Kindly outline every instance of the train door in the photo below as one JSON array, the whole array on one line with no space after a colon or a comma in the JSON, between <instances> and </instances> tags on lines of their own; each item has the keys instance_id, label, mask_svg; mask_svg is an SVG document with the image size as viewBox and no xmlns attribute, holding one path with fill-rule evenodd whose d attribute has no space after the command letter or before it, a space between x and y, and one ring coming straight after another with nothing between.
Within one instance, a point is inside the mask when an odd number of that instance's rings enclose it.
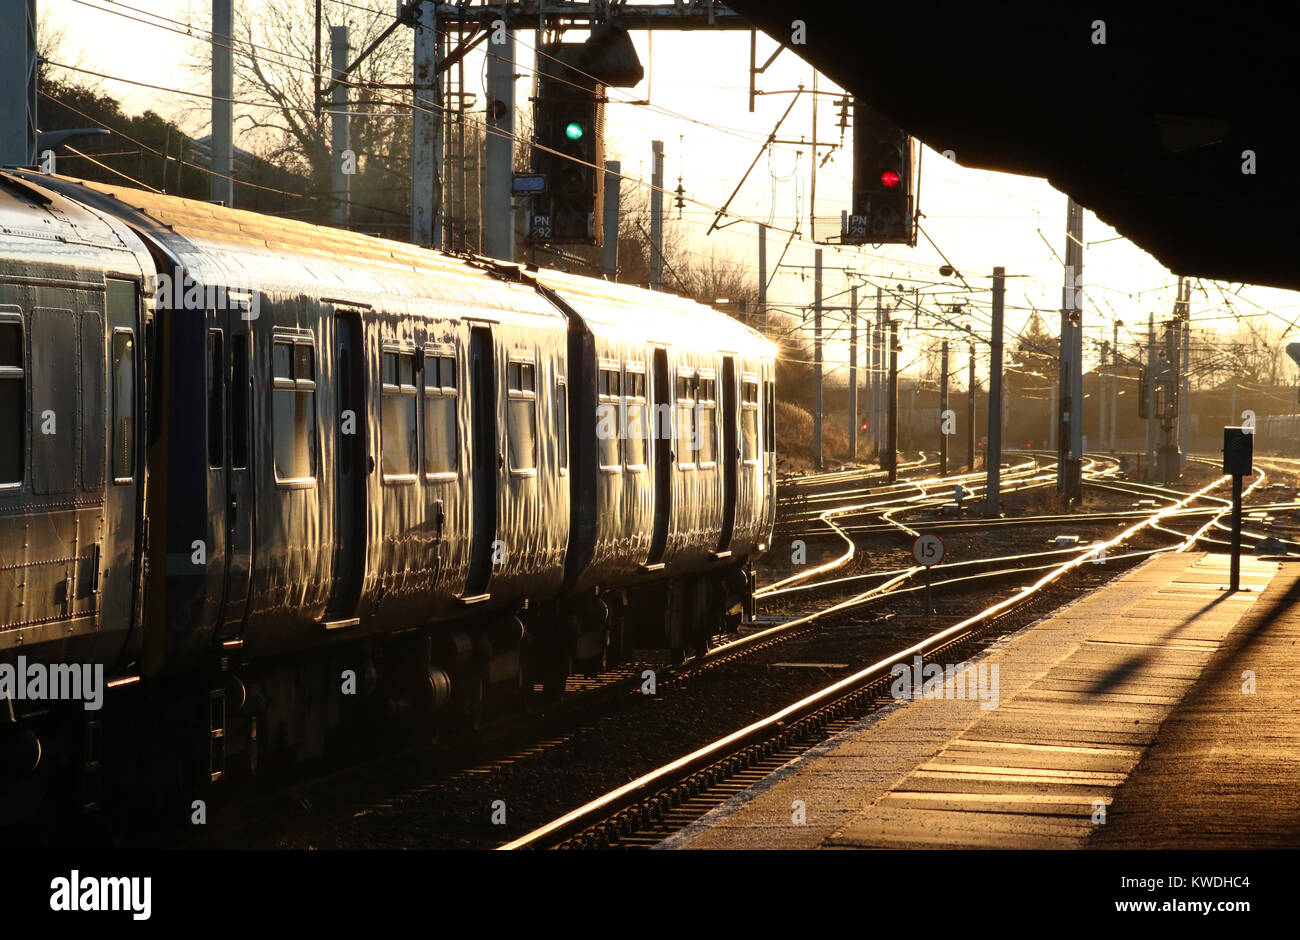
<instances>
[{"instance_id":1,"label":"train door","mask_svg":"<svg viewBox=\"0 0 1300 940\"><path fill-rule=\"evenodd\" d=\"M251 333L247 302L232 298L232 302L217 318L223 329L210 331L208 352L210 375L217 377L218 387L210 390L210 399L224 404L223 414L208 416L215 426L210 428L210 440L224 442L224 454L210 454L211 465L224 468L225 571L217 634L219 641L236 637L242 632L247 612L252 562L253 526L253 498L250 465Z\"/></svg>"},{"instance_id":2,"label":"train door","mask_svg":"<svg viewBox=\"0 0 1300 940\"><path fill-rule=\"evenodd\" d=\"M723 361L721 398L723 435L720 459L723 478L723 515L717 553L721 554L729 552L735 525L737 498L737 478L739 457L737 442L737 378L734 356L725 356Z\"/></svg>"},{"instance_id":3,"label":"train door","mask_svg":"<svg viewBox=\"0 0 1300 940\"><path fill-rule=\"evenodd\" d=\"M471 328L469 361L471 432L470 438L472 506L472 528L469 572L462 600L474 600L486 596L491 575L497 520L497 483L504 464L504 453L500 452L497 424L497 384L492 329L485 326Z\"/></svg>"},{"instance_id":4,"label":"train door","mask_svg":"<svg viewBox=\"0 0 1300 940\"><path fill-rule=\"evenodd\" d=\"M103 624L122 623L138 624L141 616L139 604L143 557L138 548L138 525L141 518L144 483L140 416L143 396L139 394L143 360L140 350L139 296L137 283L106 277L106 298L108 354L108 435L109 451L106 510L113 541L120 546L132 546L128 551L107 552L103 565L105 571L100 602Z\"/></svg>"},{"instance_id":5,"label":"train door","mask_svg":"<svg viewBox=\"0 0 1300 940\"><path fill-rule=\"evenodd\" d=\"M775 406L775 383L772 377L773 366L770 362L764 368L764 374L762 403L764 419L763 436L763 457L765 498L766 511L764 522L764 529L769 529L775 524L776 498Z\"/></svg>"},{"instance_id":6,"label":"train door","mask_svg":"<svg viewBox=\"0 0 1300 940\"><path fill-rule=\"evenodd\" d=\"M673 443L671 386L666 347L656 347L653 354L652 375L652 441L654 468L654 487L653 500L654 514L653 533L647 567L662 567L671 516L672 484L672 447Z\"/></svg>"},{"instance_id":7,"label":"train door","mask_svg":"<svg viewBox=\"0 0 1300 940\"><path fill-rule=\"evenodd\" d=\"M326 615L326 624L340 627L355 619L361 595L366 554L366 496L368 461L363 341L361 314L355 311L336 310L334 320L334 384L336 425L334 446L335 464L333 469L335 538L332 589Z\"/></svg>"},{"instance_id":8,"label":"train door","mask_svg":"<svg viewBox=\"0 0 1300 940\"><path fill-rule=\"evenodd\" d=\"M503 494L504 511L502 515L512 523L499 534L506 552L515 559L534 549L530 547L530 540L518 537L524 532L537 532L547 527L541 521L538 470L538 405L541 396L539 378L545 372L538 369L536 347L526 350L519 349L503 350L506 367L505 405Z\"/></svg>"}]
</instances>

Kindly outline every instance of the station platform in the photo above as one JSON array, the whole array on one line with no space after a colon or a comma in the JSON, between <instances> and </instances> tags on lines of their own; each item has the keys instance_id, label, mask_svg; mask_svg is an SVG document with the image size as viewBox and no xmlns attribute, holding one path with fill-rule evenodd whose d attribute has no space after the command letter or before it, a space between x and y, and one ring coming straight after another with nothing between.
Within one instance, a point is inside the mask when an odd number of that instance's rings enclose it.
<instances>
[{"instance_id":1,"label":"station platform","mask_svg":"<svg viewBox=\"0 0 1300 940\"><path fill-rule=\"evenodd\" d=\"M895 702L793 761L656 847L665 849L962 848L1254 848L1300 846L1300 627L1300 563L1242 557L1241 591L1229 594L1227 555L1187 553L1158 555L1100 589L996 643L974 660L996 695L907 699Z\"/></svg>"}]
</instances>

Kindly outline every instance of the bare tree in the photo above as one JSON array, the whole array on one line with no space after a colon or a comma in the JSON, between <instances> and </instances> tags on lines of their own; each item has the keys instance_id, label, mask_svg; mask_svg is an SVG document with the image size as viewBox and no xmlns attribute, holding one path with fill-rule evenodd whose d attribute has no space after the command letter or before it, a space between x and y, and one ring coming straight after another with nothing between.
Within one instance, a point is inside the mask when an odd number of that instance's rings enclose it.
<instances>
[{"instance_id":1,"label":"bare tree","mask_svg":"<svg viewBox=\"0 0 1300 940\"><path fill-rule=\"evenodd\" d=\"M814 352L809 338L804 329L802 320L789 314L775 311L768 311L769 336L778 346L775 376L781 399L811 409L813 405L813 364Z\"/></svg>"},{"instance_id":2,"label":"bare tree","mask_svg":"<svg viewBox=\"0 0 1300 940\"><path fill-rule=\"evenodd\" d=\"M759 292L756 278L739 260L719 254L714 250L707 256L686 256L683 260L683 270L679 271L688 293L699 302L716 306L722 299L729 303L728 312L749 312L755 310Z\"/></svg>"},{"instance_id":3,"label":"bare tree","mask_svg":"<svg viewBox=\"0 0 1300 940\"><path fill-rule=\"evenodd\" d=\"M1232 361L1232 371L1237 378L1249 383L1266 386L1275 386L1287 383L1293 374L1293 365L1285 350L1286 344L1281 329L1268 320L1240 319L1227 338L1230 344L1227 348Z\"/></svg>"},{"instance_id":4,"label":"bare tree","mask_svg":"<svg viewBox=\"0 0 1300 940\"><path fill-rule=\"evenodd\" d=\"M71 66L80 67L86 58L84 52L73 53L69 48L67 40L68 27L66 21L55 16L47 5L39 4L37 14L37 28L36 32L39 80L40 85L46 84L47 75L54 75L59 82L73 82L73 76L65 70L57 68L50 72L45 60L52 60ZM75 83L80 87L98 89L101 85L101 80L93 76L75 73Z\"/></svg>"},{"instance_id":5,"label":"bare tree","mask_svg":"<svg viewBox=\"0 0 1300 940\"><path fill-rule=\"evenodd\" d=\"M317 192L328 192L332 183L331 122L327 101L317 112L316 83L312 67L316 26L313 0L281 0L272 4L236 5L233 44L235 116L239 145L274 165L307 177ZM410 93L372 85L410 83L411 31L401 28L369 54L347 78L347 98L351 106L350 145L358 159L358 175L353 179L354 199L405 207L409 187ZM353 6L325 5L322 14L322 86L330 74L329 27L349 25L350 59L367 46L393 21L391 11L367 12ZM206 51L199 45L190 64L195 73L206 75L211 70ZM190 16L202 23L208 14L193 8Z\"/></svg>"},{"instance_id":6,"label":"bare tree","mask_svg":"<svg viewBox=\"0 0 1300 940\"><path fill-rule=\"evenodd\" d=\"M648 284L651 258L650 237L650 187L624 179L620 189L618 246L620 281L637 284ZM662 245L664 287L688 296L691 292L682 270L684 266L683 231L675 218L665 210L663 222Z\"/></svg>"}]
</instances>

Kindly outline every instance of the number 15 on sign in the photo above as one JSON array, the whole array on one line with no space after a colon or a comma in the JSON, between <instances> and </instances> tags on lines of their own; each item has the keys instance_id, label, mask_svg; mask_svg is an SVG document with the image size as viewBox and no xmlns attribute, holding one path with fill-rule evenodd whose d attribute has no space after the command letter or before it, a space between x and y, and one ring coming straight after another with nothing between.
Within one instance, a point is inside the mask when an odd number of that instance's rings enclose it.
<instances>
[{"instance_id":1,"label":"number 15 on sign","mask_svg":"<svg viewBox=\"0 0 1300 940\"><path fill-rule=\"evenodd\" d=\"M946 556L945 545L939 536L932 534L922 534L915 539L912 546L912 553L917 564L928 567L942 563Z\"/></svg>"}]
</instances>

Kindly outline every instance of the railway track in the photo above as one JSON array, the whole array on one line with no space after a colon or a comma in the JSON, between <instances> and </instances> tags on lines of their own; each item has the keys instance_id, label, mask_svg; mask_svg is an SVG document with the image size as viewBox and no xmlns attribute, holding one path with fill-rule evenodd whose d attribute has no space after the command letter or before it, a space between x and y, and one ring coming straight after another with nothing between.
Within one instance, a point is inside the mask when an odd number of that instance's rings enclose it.
<instances>
[{"instance_id":1,"label":"railway track","mask_svg":"<svg viewBox=\"0 0 1300 940\"><path fill-rule=\"evenodd\" d=\"M784 528L802 523L819 522L826 512L848 513L851 509L867 510L892 503L903 506L929 500L944 502L958 485L971 494L983 491L987 475L983 471L975 473L920 477L868 487L854 487L813 494L797 494L784 501L778 500L778 506L782 508L779 524ZM1006 485L1013 485L1022 477L1038 471L1036 462L1023 461L1002 468L1002 479ZM821 509L827 504L832 504L826 509Z\"/></svg>"},{"instance_id":2,"label":"railway track","mask_svg":"<svg viewBox=\"0 0 1300 940\"><path fill-rule=\"evenodd\" d=\"M871 617L869 632L886 634L896 628L909 648L879 662L892 662L923 641L933 641L932 655L948 655L976 649L990 633L1021 616L1033 619L1041 615L1030 596L1017 591L1012 611L995 604L961 617L962 622L994 609L987 624L971 623L961 634L938 640L923 628L925 619L914 614L922 587L916 576L921 569L891 568L866 574L809 579L768 592L769 599L817 599L817 609L740 637L720 641L704 654L677 666L655 661L636 662L589 679L571 679L569 697L512 731L508 722L491 731L488 743L463 759L410 775L414 783L361 798L342 810L359 824L342 824L349 832L338 844L393 845L388 837L378 837L365 821L381 821L408 801L417 801L443 822L482 817L482 805L464 807L458 801L473 793L499 790L513 806L526 797L511 794L503 781L532 773L528 767L560 765L566 773L576 752L584 765L604 748L599 742L611 725L625 729L612 733L633 741L646 730L628 730L638 717L658 722L641 713L661 703L698 696L711 686L744 685L735 674L752 675L759 662L778 657L820 660L840 658L830 654L846 625ZM1073 568L1071 591L1079 590L1113 577L1117 570L1157 551L1172 550L1161 541L1187 540L1187 533L1161 533L1150 521L1206 521L1224 505L1203 490L1198 496L1169 492L1160 494L1158 511L1097 513L1093 523L1131 522L1130 529L1147 527L1142 546L1108 557L1106 567L1081 564L1078 559L1096 546L1053 549L964 560L935 569L934 594L954 610L1010 581L1051 578L1054 571ZM660 814L635 832L623 821L618 824L618 845L636 845L658 840L679 821L678 816L723 797L776 760L785 761L792 754L862 711L843 705L840 717L818 717L822 731L766 745L729 764L736 774L724 780L716 768L705 775L716 782L704 797L686 797L682 781L675 782L677 807L659 802ZM283 813L314 816L316 808L331 801L316 794L321 788L314 784L293 788L267 804ZM492 830L479 826L471 832L449 834L442 829L417 842L395 844L490 847L499 843ZM318 835L300 837L290 834L272 844L291 846L329 842ZM650 699L640 693L645 670L654 670L658 693ZM1047 598L1042 587L1033 593L1044 614L1068 597ZM1025 468L1025 486L1044 485L1045 469ZM880 533L897 554L901 528L891 525ZM1121 487L1124 496L1154 498L1151 487ZM1057 525L1073 517L1047 513L1037 520L1040 525ZM1095 469L1101 482L1109 482L1108 461L1098 461ZM805 648L826 650L825 655L785 652ZM812 724L799 724L813 713L786 722L805 730ZM698 705L700 710L727 710L716 702ZM921 512L934 506L923 499L912 504ZM496 744L496 757L476 758ZM608 831L591 843L611 842ZM643 778L630 763L628 777ZM662 747L671 751L678 743L676 739ZM790 672L785 662L771 667ZM1060 582L1059 577L1048 581L1048 589ZM522 789L536 791L536 780ZM334 781L325 782L324 790L333 790ZM848 541L864 536L851 532ZM854 700L866 703L870 694ZM576 842L588 845L585 835ZM891 501L887 493L878 502Z\"/></svg>"},{"instance_id":3,"label":"railway track","mask_svg":"<svg viewBox=\"0 0 1300 940\"><path fill-rule=\"evenodd\" d=\"M502 846L507 849L567 847L645 846L656 843L807 748L846 727L880 704L891 665L917 655L929 660L967 654L1003 618L1100 555L1110 564L1135 560L1160 551L1182 551L1195 545L1197 536L1171 530L1161 524L1170 517L1217 516L1222 498L1212 495L1226 480L1220 477L1191 494L1168 492L1161 494L1162 505L1149 510L1144 517L1109 540L1069 552L1032 553L998 561L1042 561L1039 556L1073 554L1069 559L940 580L936 588L1012 574L1043 573L1011 597L1000 600L913 644L768 715L665 764ZM880 572L883 582L847 603L835 603L803 620L821 619L894 590L899 593L917 591L917 586L903 587L910 571ZM1109 551L1149 531L1177 538L1175 544L1110 555ZM1149 493L1163 488L1121 486L1125 493ZM1216 504L1206 508L1196 505L1205 502Z\"/></svg>"},{"instance_id":4,"label":"railway track","mask_svg":"<svg viewBox=\"0 0 1300 940\"><path fill-rule=\"evenodd\" d=\"M755 592L755 600L778 596L814 578L840 570L850 563L857 553L857 545L850 531L839 520L860 515L874 515L882 520L878 527L872 527L872 534L890 534L914 537L920 532L897 517L903 513L938 507L949 502L949 495L937 492L941 488L960 486L974 498L983 495L985 488L985 475L981 473L911 481L906 485L917 489L916 493L904 496L892 491L861 502L838 505L819 512L815 519L843 542L844 551L829 561L763 586ZM1054 471L1045 473L1035 460L1021 462L1002 469L1001 487L1004 494L1047 485L1055 480ZM1094 477L1110 476L1119 466L1107 466L1100 460L1092 459L1085 468L1085 474ZM909 577L922 569L916 567L908 570Z\"/></svg>"}]
</instances>

